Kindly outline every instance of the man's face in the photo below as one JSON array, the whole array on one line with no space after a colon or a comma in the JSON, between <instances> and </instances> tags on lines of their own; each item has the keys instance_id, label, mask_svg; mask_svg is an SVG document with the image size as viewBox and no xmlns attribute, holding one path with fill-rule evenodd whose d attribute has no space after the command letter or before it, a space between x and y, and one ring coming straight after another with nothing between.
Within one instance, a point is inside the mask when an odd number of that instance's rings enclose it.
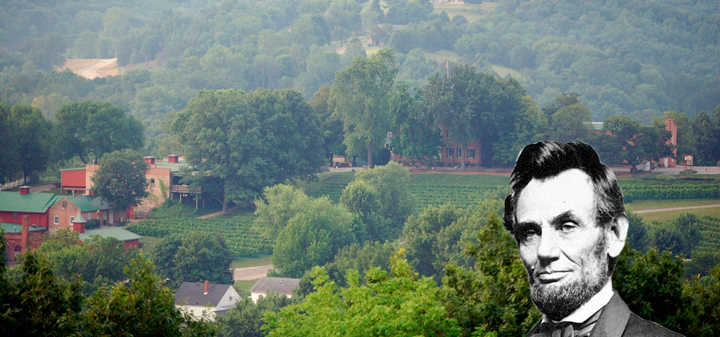
<instances>
[{"instance_id":1,"label":"man's face","mask_svg":"<svg viewBox=\"0 0 720 337\"><path fill-rule=\"evenodd\" d=\"M609 277L607 269L608 260L606 230L595 222L595 209L593 185L588 175L577 169L572 169L563 172L556 176L542 180L533 179L521 192L516 205L516 237L518 241L521 260L528 271L532 298L538 308L551 319L558 321L570 314L596 294L605 284Z\"/></svg>"}]
</instances>

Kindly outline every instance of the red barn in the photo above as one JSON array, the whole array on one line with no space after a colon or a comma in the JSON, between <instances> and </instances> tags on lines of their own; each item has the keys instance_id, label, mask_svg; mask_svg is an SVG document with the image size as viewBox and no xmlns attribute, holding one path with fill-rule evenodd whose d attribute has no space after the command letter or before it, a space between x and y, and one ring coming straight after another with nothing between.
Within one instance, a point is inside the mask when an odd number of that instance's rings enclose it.
<instances>
[{"instance_id":1,"label":"red barn","mask_svg":"<svg viewBox=\"0 0 720 337\"><path fill-rule=\"evenodd\" d=\"M11 191L6 191L0 192L0 222L15 224L21 224L23 215L29 215L29 225L48 229L48 216L47 211L58 199L57 195L50 193L29 193L30 188L26 186L21 186L19 192Z\"/></svg>"},{"instance_id":2,"label":"red barn","mask_svg":"<svg viewBox=\"0 0 720 337\"><path fill-rule=\"evenodd\" d=\"M86 189L86 168L73 168L61 170L61 191L64 196L64 191L72 191L72 195L79 194L83 194Z\"/></svg>"}]
</instances>

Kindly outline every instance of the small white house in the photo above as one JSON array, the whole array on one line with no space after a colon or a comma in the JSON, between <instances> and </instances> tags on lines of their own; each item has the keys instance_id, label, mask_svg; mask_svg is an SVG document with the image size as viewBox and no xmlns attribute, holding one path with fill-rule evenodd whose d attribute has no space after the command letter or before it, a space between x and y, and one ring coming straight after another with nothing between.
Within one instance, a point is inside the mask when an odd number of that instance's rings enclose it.
<instances>
[{"instance_id":1,"label":"small white house","mask_svg":"<svg viewBox=\"0 0 720 337\"><path fill-rule=\"evenodd\" d=\"M203 283L191 282L183 282L175 294L175 303L176 307L189 313L198 318L205 318L211 320L215 320L215 314L221 314L234 307L236 302L240 300L240 296L237 292L231 285L223 284L210 284L207 280Z\"/></svg>"},{"instance_id":2,"label":"small white house","mask_svg":"<svg viewBox=\"0 0 720 337\"><path fill-rule=\"evenodd\" d=\"M250 290L252 300L256 303L261 298L265 296L270 292L282 294L291 299L293 291L299 287L300 279L294 278L264 277L261 277Z\"/></svg>"}]
</instances>

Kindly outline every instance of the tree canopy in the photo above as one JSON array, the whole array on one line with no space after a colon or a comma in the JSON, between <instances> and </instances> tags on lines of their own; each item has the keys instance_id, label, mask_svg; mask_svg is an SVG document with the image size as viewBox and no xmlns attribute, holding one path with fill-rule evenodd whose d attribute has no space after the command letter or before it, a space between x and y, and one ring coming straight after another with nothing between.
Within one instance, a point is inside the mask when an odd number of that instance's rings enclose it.
<instances>
[{"instance_id":1,"label":"tree canopy","mask_svg":"<svg viewBox=\"0 0 720 337\"><path fill-rule=\"evenodd\" d=\"M218 236L213 236L206 234L193 233L186 236L178 234L173 234L165 237L156 244L152 251L151 257L156 267L156 274L163 279L169 280L168 284L177 289L184 282L199 282L208 281L219 284L232 284L232 276L230 271L230 266L233 256L222 238Z\"/></svg>"},{"instance_id":2,"label":"tree canopy","mask_svg":"<svg viewBox=\"0 0 720 337\"><path fill-rule=\"evenodd\" d=\"M208 91L204 90L191 100L187 108L179 113L173 124L173 131L177 133L189 164L184 173L184 179L194 187L203 187L223 204L223 211L227 211L227 201L248 205L258 196L264 187L283 182L287 179L311 179L323 162L322 139L316 136L320 134L318 118L299 93L289 90L274 91L260 90L247 94L241 91L231 90Z\"/></svg>"},{"instance_id":3,"label":"tree canopy","mask_svg":"<svg viewBox=\"0 0 720 337\"><path fill-rule=\"evenodd\" d=\"M104 199L113 210L126 210L133 206L139 205L142 199L148 196L147 188L149 184L145 176L148 166L144 160L137 152L130 150L116 151L104 155L100 162L100 166L94 173L91 179L93 183L91 190L93 194Z\"/></svg>"},{"instance_id":4,"label":"tree canopy","mask_svg":"<svg viewBox=\"0 0 720 337\"><path fill-rule=\"evenodd\" d=\"M398 70L392 50L388 49L383 49L367 58L359 57L355 58L350 65L336 73L331 92L331 99L335 108L334 112L343 122L345 134L344 143L349 154L359 154L366 150L369 167L373 166L372 157L384 143L392 124L392 118L390 110L390 100Z\"/></svg>"}]
</instances>

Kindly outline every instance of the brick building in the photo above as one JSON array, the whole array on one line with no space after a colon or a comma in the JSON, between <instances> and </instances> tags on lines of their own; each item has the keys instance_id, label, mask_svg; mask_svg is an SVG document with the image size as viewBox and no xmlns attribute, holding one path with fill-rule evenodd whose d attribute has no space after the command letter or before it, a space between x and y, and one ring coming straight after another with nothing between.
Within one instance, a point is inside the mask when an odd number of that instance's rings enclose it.
<instances>
[{"instance_id":1,"label":"brick building","mask_svg":"<svg viewBox=\"0 0 720 337\"><path fill-rule=\"evenodd\" d=\"M77 214L82 214L85 220L100 220L102 225L113 224L124 220L125 212L121 211L113 211L100 197L96 197L89 195L84 196L69 196L67 197L59 196L58 201L48 210L49 228L50 233L54 233L61 228L70 228Z\"/></svg>"},{"instance_id":2,"label":"brick building","mask_svg":"<svg viewBox=\"0 0 720 337\"><path fill-rule=\"evenodd\" d=\"M23 215L29 216L30 225L38 227L48 228L48 210L58 199L57 195L50 193L29 193L30 186L21 186L19 191L0 191L0 222L15 224L21 224Z\"/></svg>"}]
</instances>

